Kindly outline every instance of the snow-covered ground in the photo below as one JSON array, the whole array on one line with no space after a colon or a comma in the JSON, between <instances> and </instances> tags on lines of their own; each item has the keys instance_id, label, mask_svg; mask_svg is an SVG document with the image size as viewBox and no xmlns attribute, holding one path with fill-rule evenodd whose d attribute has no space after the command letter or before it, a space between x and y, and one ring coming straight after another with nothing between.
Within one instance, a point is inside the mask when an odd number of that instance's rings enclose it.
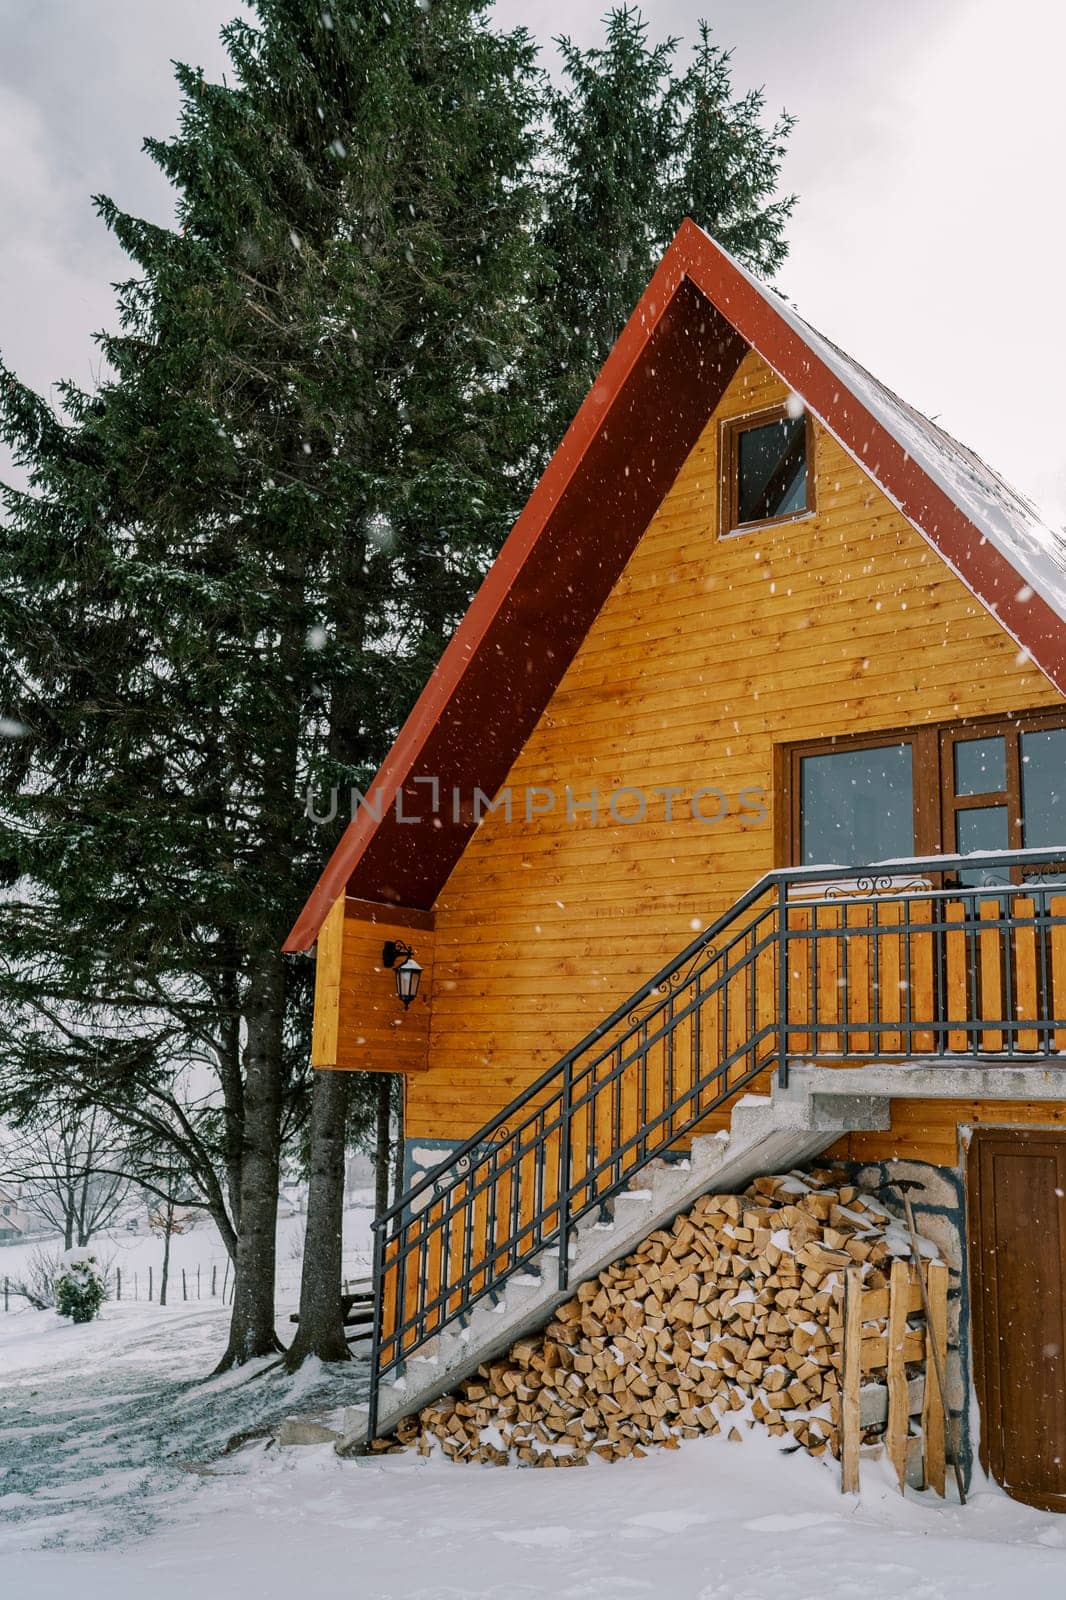
<instances>
[{"instance_id":1,"label":"snow-covered ground","mask_svg":"<svg viewBox=\"0 0 1066 1600\"><path fill-rule=\"evenodd\" d=\"M106 1303L101 1320L78 1328L51 1312L37 1312L13 1298L7 1315L0 1310L0 1557L15 1549L55 1546L82 1548L111 1545L149 1533L167 1519L172 1503L187 1498L191 1475L180 1464L218 1457L234 1434L268 1430L290 1411L355 1403L366 1391L365 1363L327 1371L309 1366L291 1380L261 1362L216 1379L209 1377L226 1345L229 1311L220 1294L209 1298L212 1266L220 1292L225 1268L221 1244L211 1223L203 1219L193 1230L173 1238L169 1306L130 1299L135 1278L147 1297L147 1266L153 1264L157 1295L162 1243L155 1236L114 1231L92 1241L102 1260L123 1267L124 1299ZM289 1314L297 1302L302 1216L279 1222L278 1327L283 1341L292 1335ZM350 1208L345 1215L344 1268L352 1279L366 1274L370 1214L365 1208ZM37 1245L29 1243L0 1251L0 1277L19 1278ZM190 1296L194 1296L198 1266L202 1299L182 1300L181 1267ZM51 1239L40 1247L54 1252L59 1242Z\"/></svg>"},{"instance_id":2,"label":"snow-covered ground","mask_svg":"<svg viewBox=\"0 0 1066 1600\"><path fill-rule=\"evenodd\" d=\"M204 1444L239 1422L250 1428L289 1409L336 1404L359 1380L312 1373L280 1386L272 1376L192 1385L174 1380L201 1369L222 1341L219 1313L112 1309L86 1330L36 1324L0 1344L0 1356L20 1363L4 1402L5 1478L0 1487L0 1570L19 1600L64 1600L72 1592L114 1600L230 1598L404 1600L615 1600L632 1594L698 1600L958 1600L1018 1593L1040 1600L1066 1593L1066 1521L1024 1509L982 1485L965 1511L917 1495L901 1502L880 1466L867 1464L862 1501L840 1496L835 1470L801 1454L785 1457L770 1438L753 1432L740 1445L716 1437L619 1465L548 1471L464 1467L410 1455L341 1463L328 1446L281 1450L258 1439L211 1464L212 1477L185 1473L177 1461L203 1458Z\"/></svg>"},{"instance_id":3,"label":"snow-covered ground","mask_svg":"<svg viewBox=\"0 0 1066 1600\"><path fill-rule=\"evenodd\" d=\"M675 1600L955 1600L1023 1594L1030 1600L1066 1595L1066 1519L1031 1511L981 1483L966 1510L926 1496L899 1497L880 1463L865 1463L863 1498L842 1498L835 1466L781 1451L777 1441L754 1431L738 1444L716 1436L617 1465L538 1471L461 1466L410 1455L341 1462L327 1446L282 1449L261 1436L289 1412L329 1411L363 1397L366 1363L330 1371L312 1366L290 1380L256 1366L215 1380L206 1377L225 1344L226 1312L219 1304L171 1305L108 1304L100 1321L78 1329L47 1312L0 1313L0 1571L3 1593L24 1600L66 1600L71 1592L103 1600L226 1600L247 1594L257 1600L533 1600L614 1600L645 1595ZM238 1432L254 1436L227 1455L222 1448Z\"/></svg>"}]
</instances>

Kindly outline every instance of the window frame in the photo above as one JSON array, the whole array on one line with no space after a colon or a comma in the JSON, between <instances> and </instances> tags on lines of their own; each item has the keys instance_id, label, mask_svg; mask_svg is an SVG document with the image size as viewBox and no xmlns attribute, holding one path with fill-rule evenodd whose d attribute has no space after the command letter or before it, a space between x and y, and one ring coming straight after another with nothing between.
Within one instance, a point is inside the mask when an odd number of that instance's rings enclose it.
<instances>
[{"instance_id":1,"label":"window frame","mask_svg":"<svg viewBox=\"0 0 1066 1600\"><path fill-rule=\"evenodd\" d=\"M1021 719L1006 718L983 722L980 728L965 725L943 727L939 733L941 768L943 835L945 853L958 853L957 840L958 813L966 810L1002 807L1007 810L1008 848L1015 851L1022 848L1020 737L1023 726ZM1004 737L1006 787L1002 790L991 790L961 795L956 790L955 761L955 745L972 739Z\"/></svg>"},{"instance_id":2,"label":"window frame","mask_svg":"<svg viewBox=\"0 0 1066 1600\"><path fill-rule=\"evenodd\" d=\"M742 433L789 418L788 406L782 403L771 407L723 419L720 425L719 448L719 537L730 537L794 522L812 516L815 511L814 432L812 416L808 408L804 407L805 503L803 508L771 517L741 523L737 521L739 498L739 438Z\"/></svg>"},{"instance_id":3,"label":"window frame","mask_svg":"<svg viewBox=\"0 0 1066 1600\"><path fill-rule=\"evenodd\" d=\"M1013 716L978 717L853 735L845 734L787 744L782 747L782 823L779 856L781 866L802 866L801 762L804 757L902 743L912 744L912 769L914 780L915 854L923 857L955 853L957 812L995 804L1008 805L1011 849L1022 849L1020 734L1045 728L1066 728L1066 706L1022 711ZM959 796L954 789L954 746L957 741L1006 735L1007 790Z\"/></svg>"},{"instance_id":4,"label":"window frame","mask_svg":"<svg viewBox=\"0 0 1066 1600\"><path fill-rule=\"evenodd\" d=\"M782 865L801 866L802 834L802 760L808 757L829 755L847 750L872 749L908 743L912 749L912 764L915 855L938 854L936 842L939 838L940 814L936 728L889 729L868 734L831 736L789 745L785 751L783 808L784 830ZM935 780L931 786L927 780L931 773Z\"/></svg>"}]
</instances>

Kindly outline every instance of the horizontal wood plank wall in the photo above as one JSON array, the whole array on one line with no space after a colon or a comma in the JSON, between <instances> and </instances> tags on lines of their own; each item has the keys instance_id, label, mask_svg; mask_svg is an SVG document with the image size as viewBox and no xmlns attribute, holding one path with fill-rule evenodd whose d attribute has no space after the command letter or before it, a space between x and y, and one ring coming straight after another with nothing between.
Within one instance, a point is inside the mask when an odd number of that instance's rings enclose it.
<instances>
[{"instance_id":1,"label":"horizontal wood plank wall","mask_svg":"<svg viewBox=\"0 0 1066 1600\"><path fill-rule=\"evenodd\" d=\"M315 1068L335 1068L337 1061L340 1025L340 982L345 914L344 899L342 895L333 904L319 931L315 949L315 979L311 1063Z\"/></svg>"},{"instance_id":2,"label":"horizontal wood plank wall","mask_svg":"<svg viewBox=\"0 0 1066 1600\"><path fill-rule=\"evenodd\" d=\"M426 1072L433 984L434 936L428 915L415 913L422 925L414 926L390 908L369 908L365 902L338 901L323 924L316 950L316 986L312 1065L319 1068L420 1073ZM382 965L382 947L386 940L399 940L411 945L423 972L417 997L406 1012L396 996L394 972Z\"/></svg>"},{"instance_id":3,"label":"horizontal wood plank wall","mask_svg":"<svg viewBox=\"0 0 1066 1600\"><path fill-rule=\"evenodd\" d=\"M981 605L824 430L815 426L816 511L797 521L717 539L719 420L781 402L786 391L756 356L749 354L619 580L508 778L516 796L528 785L556 787L561 797L553 814L507 825L500 812L486 818L437 900L435 989L428 1072L408 1082L407 1136L457 1139L471 1133L775 863L775 748L784 742L1061 704L1061 698ZM566 819L561 790L568 783L579 803L622 786L640 787L655 801L642 824ZM743 788L764 789L770 814L761 824L740 824L735 798L727 821L710 826L691 819L686 796L704 784L736 797ZM654 786L680 786L675 821L666 823Z\"/></svg>"},{"instance_id":4,"label":"horizontal wood plank wall","mask_svg":"<svg viewBox=\"0 0 1066 1600\"><path fill-rule=\"evenodd\" d=\"M822 1158L859 1161L912 1160L954 1167L959 1160L959 1128L979 1126L1066 1126L1066 1103L1048 1102L911 1099L891 1101L891 1129L882 1132L852 1133L834 1144Z\"/></svg>"}]
</instances>

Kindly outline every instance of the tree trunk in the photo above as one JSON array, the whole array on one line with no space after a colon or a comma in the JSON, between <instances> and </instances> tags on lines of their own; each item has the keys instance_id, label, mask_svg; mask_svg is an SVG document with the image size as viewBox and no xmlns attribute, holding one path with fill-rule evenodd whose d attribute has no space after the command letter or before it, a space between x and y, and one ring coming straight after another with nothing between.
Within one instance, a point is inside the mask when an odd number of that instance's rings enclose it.
<instances>
[{"instance_id":1,"label":"tree trunk","mask_svg":"<svg viewBox=\"0 0 1066 1600\"><path fill-rule=\"evenodd\" d=\"M380 1216L389 1208L389 1186L391 1143L391 1074L381 1072L378 1083L375 1160L375 1216Z\"/></svg>"},{"instance_id":2,"label":"tree trunk","mask_svg":"<svg viewBox=\"0 0 1066 1600\"><path fill-rule=\"evenodd\" d=\"M272 952L263 956L251 979L246 1010L247 1034L239 1227L235 1273L235 1288L228 1346L216 1370L224 1371L255 1357L272 1354L283 1348L275 1332L276 1227L280 1166L282 1027L285 980L283 957Z\"/></svg>"},{"instance_id":3,"label":"tree trunk","mask_svg":"<svg viewBox=\"0 0 1066 1600\"><path fill-rule=\"evenodd\" d=\"M348 1086L347 1074L340 1071L318 1071L314 1074L310 1120L310 1177L302 1269L298 1330L286 1360L287 1369L293 1371L310 1355L328 1363L350 1360L341 1305L342 1249L345 1161L345 1139Z\"/></svg>"},{"instance_id":4,"label":"tree trunk","mask_svg":"<svg viewBox=\"0 0 1066 1600\"><path fill-rule=\"evenodd\" d=\"M87 1230L87 1221L89 1198L90 1174L87 1169L81 1176L78 1197L78 1205L76 1223L77 1242L80 1249L88 1245L91 1230ZM92 1156L92 1128L95 1121L95 1111L90 1121L90 1129L88 1143L83 1153L83 1159L89 1162Z\"/></svg>"},{"instance_id":5,"label":"tree trunk","mask_svg":"<svg viewBox=\"0 0 1066 1600\"><path fill-rule=\"evenodd\" d=\"M164 1249L160 1288L159 1305L164 1307L167 1302L167 1290L169 1273L171 1246L171 1233L167 1227L164 1237Z\"/></svg>"},{"instance_id":6,"label":"tree trunk","mask_svg":"<svg viewBox=\"0 0 1066 1600\"><path fill-rule=\"evenodd\" d=\"M166 1305L174 1214L174 1207L172 1201L167 1201L164 1212L164 1248L159 1303L161 1307Z\"/></svg>"},{"instance_id":7,"label":"tree trunk","mask_svg":"<svg viewBox=\"0 0 1066 1600\"><path fill-rule=\"evenodd\" d=\"M396 1137L394 1149L394 1163L392 1205L397 1204L404 1190L404 1124L403 1119L404 1097L404 1081L402 1075L397 1074L394 1099L395 1103Z\"/></svg>"}]
</instances>

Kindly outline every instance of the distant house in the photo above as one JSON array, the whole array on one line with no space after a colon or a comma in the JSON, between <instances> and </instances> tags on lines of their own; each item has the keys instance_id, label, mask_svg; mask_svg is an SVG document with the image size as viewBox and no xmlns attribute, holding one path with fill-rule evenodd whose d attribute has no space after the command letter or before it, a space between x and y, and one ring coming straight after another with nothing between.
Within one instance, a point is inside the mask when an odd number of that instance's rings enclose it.
<instances>
[{"instance_id":1,"label":"distant house","mask_svg":"<svg viewBox=\"0 0 1066 1600\"><path fill-rule=\"evenodd\" d=\"M981 1458L1011 1495L1066 1511L1066 539L968 449L883 386L687 221L674 240L313 892L286 948L317 951L313 1065L403 1073L408 1189L379 1234L377 1377L369 1428L385 1428L531 1330L641 1239L652 1240L697 1198L812 1162L838 1162L870 1189L905 1178L953 1273L951 1408L964 1455L971 1372L981 1406ZM1010 339L1007 313L992 306L980 340ZM397 981L412 950L422 981L413 1001ZM662 1338L662 1306L646 1330Z\"/></svg>"},{"instance_id":2,"label":"distant house","mask_svg":"<svg viewBox=\"0 0 1066 1600\"><path fill-rule=\"evenodd\" d=\"M18 1192L0 1186L0 1245L21 1242L31 1230L31 1217L22 1207Z\"/></svg>"},{"instance_id":3,"label":"distant house","mask_svg":"<svg viewBox=\"0 0 1066 1600\"><path fill-rule=\"evenodd\" d=\"M346 1157L345 1174L345 1196L366 1195L373 1191L376 1177L376 1169L374 1161L364 1153L357 1153Z\"/></svg>"}]
</instances>

